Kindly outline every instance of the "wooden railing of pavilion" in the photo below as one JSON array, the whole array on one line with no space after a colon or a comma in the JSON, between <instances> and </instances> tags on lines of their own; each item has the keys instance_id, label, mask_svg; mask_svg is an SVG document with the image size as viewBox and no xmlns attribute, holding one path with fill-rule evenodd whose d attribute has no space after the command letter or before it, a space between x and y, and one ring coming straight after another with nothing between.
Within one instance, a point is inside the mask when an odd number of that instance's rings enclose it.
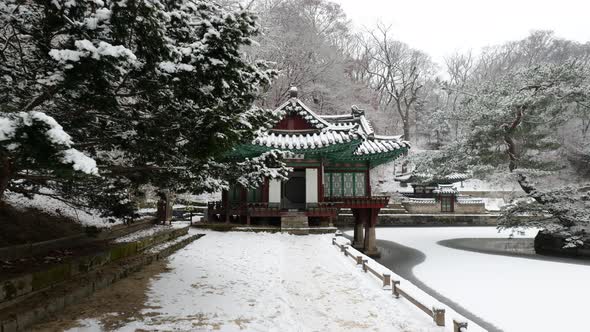
<instances>
[{"instance_id":1,"label":"wooden railing of pavilion","mask_svg":"<svg viewBox=\"0 0 590 332\"><path fill-rule=\"evenodd\" d=\"M345 197L325 197L325 201L336 203L338 207L343 208L382 208L386 207L389 202L390 196L347 196Z\"/></svg>"},{"instance_id":2,"label":"wooden railing of pavilion","mask_svg":"<svg viewBox=\"0 0 590 332\"><path fill-rule=\"evenodd\" d=\"M230 203L227 207L223 205L221 201L208 202L208 219L211 220L221 219L221 215L259 217L279 217L297 212L281 208L280 204L275 203L261 202L237 203ZM319 203L308 204L304 211L300 211L309 217L328 217L335 218L338 214L340 207L340 203L336 202L317 202Z\"/></svg>"}]
</instances>

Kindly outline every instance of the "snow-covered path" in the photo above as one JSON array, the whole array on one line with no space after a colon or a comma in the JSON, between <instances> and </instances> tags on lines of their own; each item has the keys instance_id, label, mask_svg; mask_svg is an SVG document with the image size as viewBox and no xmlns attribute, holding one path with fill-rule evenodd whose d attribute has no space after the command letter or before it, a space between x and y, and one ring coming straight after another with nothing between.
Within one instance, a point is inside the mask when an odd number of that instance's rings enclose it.
<instances>
[{"instance_id":1,"label":"snow-covered path","mask_svg":"<svg viewBox=\"0 0 590 332\"><path fill-rule=\"evenodd\" d=\"M461 227L423 228L378 228L376 234L378 239L393 241L405 246L417 249L426 255L425 261L414 268L414 275L427 285L449 299L460 304L470 311L505 331L588 331L586 299L590 298L590 266L479 253L447 248L436 243L441 240L457 238L477 238L508 237L507 233L498 233L494 227Z\"/></svg>"},{"instance_id":2,"label":"snow-covered path","mask_svg":"<svg viewBox=\"0 0 590 332\"><path fill-rule=\"evenodd\" d=\"M193 243L170 257L169 271L161 274L152 280L145 309L141 319L122 327L118 331L133 331L137 329L188 331L210 330L233 331L239 330L256 331L444 331L434 325L430 318L403 300L395 300L389 291L382 290L377 280L359 270L349 258L345 258L331 243L331 235L294 236L285 234L249 233L231 232L227 233L207 232L206 236ZM100 328L100 316L93 319L85 319L76 331L95 331Z\"/></svg>"}]
</instances>

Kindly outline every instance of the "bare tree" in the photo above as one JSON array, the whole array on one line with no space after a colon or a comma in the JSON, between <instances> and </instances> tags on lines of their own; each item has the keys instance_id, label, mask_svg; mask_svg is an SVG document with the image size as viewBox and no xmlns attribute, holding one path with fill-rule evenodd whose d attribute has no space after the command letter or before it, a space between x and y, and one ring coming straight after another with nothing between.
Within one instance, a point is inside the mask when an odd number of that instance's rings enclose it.
<instances>
[{"instance_id":1,"label":"bare tree","mask_svg":"<svg viewBox=\"0 0 590 332\"><path fill-rule=\"evenodd\" d=\"M448 118L452 125L455 139L459 137L460 117L458 110L459 103L465 95L465 92L473 71L474 65L474 60L471 51L464 54L458 54L445 58L446 72L448 76L448 80L444 85L444 90L446 93L446 102L445 107Z\"/></svg>"},{"instance_id":2,"label":"bare tree","mask_svg":"<svg viewBox=\"0 0 590 332\"><path fill-rule=\"evenodd\" d=\"M403 126L404 138L407 140L411 139L411 118L421 91L427 78L431 76L433 71L433 65L430 59L425 53L411 48L406 44L391 38L389 28L378 25L375 31L371 31L361 40L363 49L359 64L368 75L368 84L378 93L380 105L386 109L393 109L400 116Z\"/></svg>"}]
</instances>

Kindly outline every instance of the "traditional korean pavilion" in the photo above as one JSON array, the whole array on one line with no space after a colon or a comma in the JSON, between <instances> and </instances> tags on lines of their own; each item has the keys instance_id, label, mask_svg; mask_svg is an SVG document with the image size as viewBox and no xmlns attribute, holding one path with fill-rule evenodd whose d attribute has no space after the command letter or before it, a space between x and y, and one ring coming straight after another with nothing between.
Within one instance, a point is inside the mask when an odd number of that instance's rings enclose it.
<instances>
[{"instance_id":1,"label":"traditional korean pavilion","mask_svg":"<svg viewBox=\"0 0 590 332\"><path fill-rule=\"evenodd\" d=\"M393 160L408 151L410 145L399 136L378 136L362 111L353 105L350 115L318 115L300 100L296 88L291 88L289 100L278 107L286 114L272 129L261 133L250 143L238 147L232 154L241 158L254 157L270 150L280 150L288 152L287 165L293 169L288 181L266 180L263 186L254 190L234 186L222 193L222 201L209 204L209 218L251 225L279 225L284 230L310 230L316 227L332 226L332 220L337 217L340 209L350 208L355 218L354 246L363 249L368 256L378 254L375 244L375 227L380 209L386 207L389 201L389 196L375 196L371 195L370 170L376 166Z\"/></svg>"}]
</instances>

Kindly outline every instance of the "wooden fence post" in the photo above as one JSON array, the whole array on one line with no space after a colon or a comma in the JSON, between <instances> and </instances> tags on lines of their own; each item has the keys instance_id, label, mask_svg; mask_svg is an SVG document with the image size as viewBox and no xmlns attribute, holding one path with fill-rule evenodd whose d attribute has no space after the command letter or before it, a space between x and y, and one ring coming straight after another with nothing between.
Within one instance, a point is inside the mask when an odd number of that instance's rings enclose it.
<instances>
[{"instance_id":1,"label":"wooden fence post","mask_svg":"<svg viewBox=\"0 0 590 332\"><path fill-rule=\"evenodd\" d=\"M357 265L361 265L363 261L362 258L362 256L356 256L356 261Z\"/></svg>"},{"instance_id":2,"label":"wooden fence post","mask_svg":"<svg viewBox=\"0 0 590 332\"><path fill-rule=\"evenodd\" d=\"M383 274L383 287L389 286L391 283L391 275L389 274Z\"/></svg>"},{"instance_id":3,"label":"wooden fence post","mask_svg":"<svg viewBox=\"0 0 590 332\"><path fill-rule=\"evenodd\" d=\"M437 326L445 326L445 309L442 309L434 307L432 309L433 315L433 319Z\"/></svg>"},{"instance_id":4,"label":"wooden fence post","mask_svg":"<svg viewBox=\"0 0 590 332\"><path fill-rule=\"evenodd\" d=\"M400 283L400 281L396 280L395 279L392 283L392 292L395 297L398 298L400 297L400 295L397 289L397 285L401 284Z\"/></svg>"},{"instance_id":5,"label":"wooden fence post","mask_svg":"<svg viewBox=\"0 0 590 332\"><path fill-rule=\"evenodd\" d=\"M454 319L453 320L453 332L462 332L466 330L468 326L468 322L458 321Z\"/></svg>"},{"instance_id":6,"label":"wooden fence post","mask_svg":"<svg viewBox=\"0 0 590 332\"><path fill-rule=\"evenodd\" d=\"M367 273L368 269L367 266L368 260L362 260L362 268L365 273Z\"/></svg>"}]
</instances>

